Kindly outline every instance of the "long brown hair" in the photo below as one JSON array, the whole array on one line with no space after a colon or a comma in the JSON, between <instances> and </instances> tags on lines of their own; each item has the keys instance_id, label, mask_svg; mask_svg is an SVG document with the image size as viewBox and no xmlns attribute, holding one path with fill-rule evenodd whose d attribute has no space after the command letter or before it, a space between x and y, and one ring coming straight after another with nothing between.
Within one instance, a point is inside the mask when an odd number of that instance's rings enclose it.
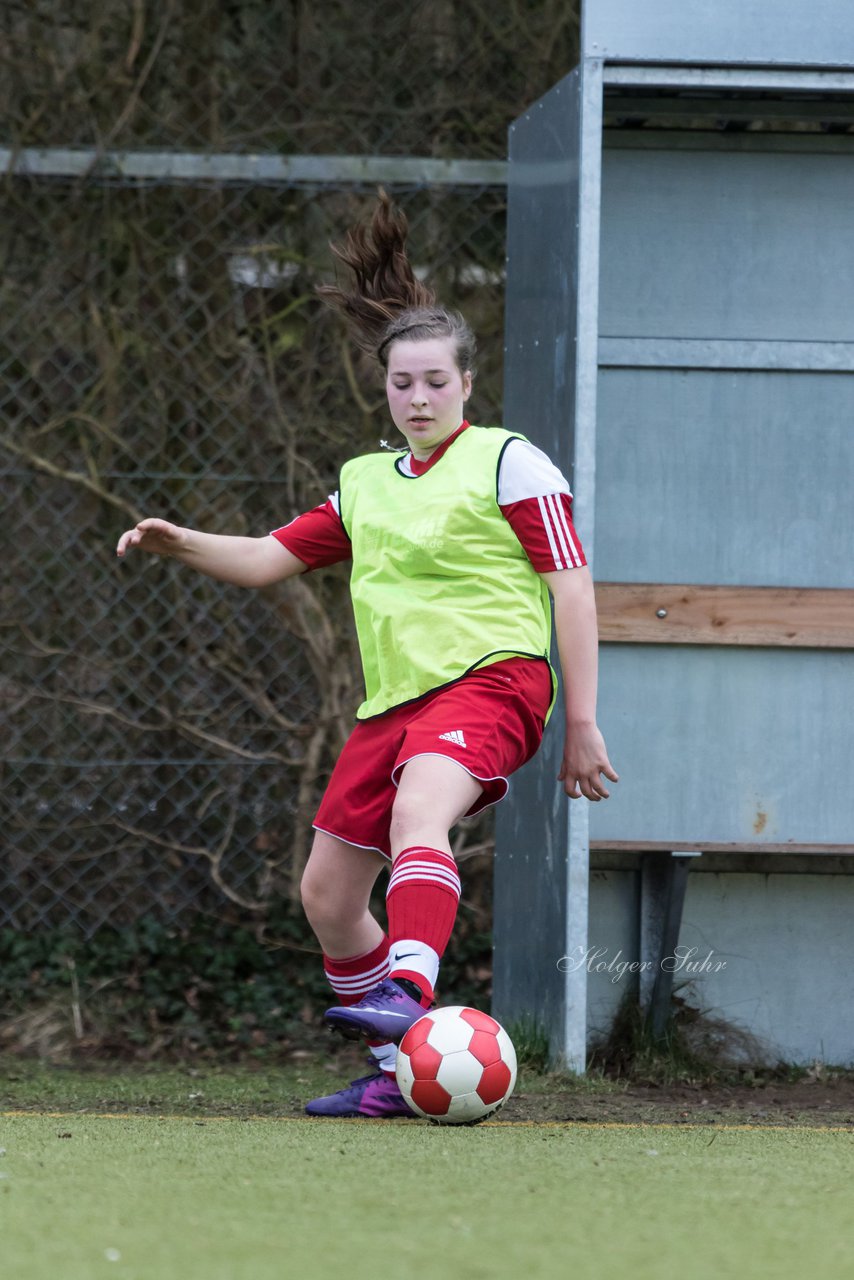
<instances>
[{"instance_id":1,"label":"long brown hair","mask_svg":"<svg viewBox=\"0 0 854 1280\"><path fill-rule=\"evenodd\" d=\"M387 368L389 347L397 339L422 340L429 338L446 337L453 339L456 362L462 373L469 370L474 374L475 337L461 314L440 306L434 291L416 278L406 251L408 221L404 212L395 206L386 192L382 188L368 228L360 223L350 228L340 244L330 243L334 256L351 271L354 278L348 289L339 284L318 286L317 291L324 301L345 316L359 345L377 357L383 368Z\"/></svg>"}]
</instances>

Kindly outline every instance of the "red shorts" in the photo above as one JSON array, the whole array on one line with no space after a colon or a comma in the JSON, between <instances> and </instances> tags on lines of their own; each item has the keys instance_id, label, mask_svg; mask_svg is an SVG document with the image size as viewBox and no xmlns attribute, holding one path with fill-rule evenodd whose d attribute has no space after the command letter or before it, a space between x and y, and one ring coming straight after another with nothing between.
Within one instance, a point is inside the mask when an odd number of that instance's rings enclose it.
<instances>
[{"instance_id":1,"label":"red shorts","mask_svg":"<svg viewBox=\"0 0 854 1280\"><path fill-rule=\"evenodd\" d=\"M508 789L507 777L530 759L539 747L552 694L551 672L544 660L513 658L481 668L448 686L377 717L357 723L336 764L314 822L315 828L352 844L390 856L389 834L392 808L401 771L410 759L423 754L443 755L457 762L482 784L483 792L466 816L473 815L504 797Z\"/></svg>"}]
</instances>

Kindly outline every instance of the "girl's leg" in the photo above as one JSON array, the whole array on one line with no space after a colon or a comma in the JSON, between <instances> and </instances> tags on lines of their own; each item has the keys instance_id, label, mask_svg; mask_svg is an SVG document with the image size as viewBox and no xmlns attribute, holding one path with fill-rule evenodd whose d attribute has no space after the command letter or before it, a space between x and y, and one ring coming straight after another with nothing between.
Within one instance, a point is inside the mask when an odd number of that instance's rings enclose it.
<instances>
[{"instance_id":1,"label":"girl's leg","mask_svg":"<svg viewBox=\"0 0 854 1280\"><path fill-rule=\"evenodd\" d=\"M303 906L308 920L326 956L334 958L354 957L371 952L380 945L384 937L383 930L369 910L370 895L378 875L387 862L378 852L357 847L324 832L316 832L311 852L302 878L301 891Z\"/></svg>"},{"instance_id":2,"label":"girl's leg","mask_svg":"<svg viewBox=\"0 0 854 1280\"><path fill-rule=\"evenodd\" d=\"M391 852L394 860L406 848L416 845L442 850L450 854L449 831L476 802L483 789L479 781L453 760L444 755L417 755L405 764L400 774L398 790L392 809L391 830Z\"/></svg>"},{"instance_id":3,"label":"girl's leg","mask_svg":"<svg viewBox=\"0 0 854 1280\"><path fill-rule=\"evenodd\" d=\"M386 898L389 923L389 976L427 1008L432 1003L440 961L454 926L460 894L460 879L450 847L449 830L475 803L483 791L480 782L449 757L426 754L412 758L402 770L391 821L391 847L394 861Z\"/></svg>"},{"instance_id":4,"label":"girl's leg","mask_svg":"<svg viewBox=\"0 0 854 1280\"><path fill-rule=\"evenodd\" d=\"M370 894L378 874L388 862L377 853L354 846L325 833L317 831L301 885L304 910L323 950L325 974L343 1008L353 1005L385 978L388 971L388 938L369 910ZM353 1082L349 1087L307 1103L306 1110L312 1116L390 1116L411 1114L401 1097L394 1078L396 1046L382 1035L367 1039L379 1072Z\"/></svg>"},{"instance_id":5,"label":"girl's leg","mask_svg":"<svg viewBox=\"0 0 854 1280\"><path fill-rule=\"evenodd\" d=\"M450 828L473 806L482 791L481 785L466 770L447 757L425 754L411 758L402 769L392 812L391 839L394 863L387 893L389 928L389 977L395 980L348 1008L340 1006L327 1011L326 1021L346 1034L388 1038L398 1043L409 1026L432 1004L439 962L453 928L460 894L460 881L448 839Z\"/></svg>"},{"instance_id":6,"label":"girl's leg","mask_svg":"<svg viewBox=\"0 0 854 1280\"><path fill-rule=\"evenodd\" d=\"M400 785L391 805L390 848L394 861L387 894L390 947L389 981L350 1009L329 1009L325 1020L346 1034L381 1035L397 1041L432 1001L440 960L454 926L460 891L459 877L448 839L450 830L464 814L498 801L507 790L506 778L530 758L539 744L551 694L551 674L541 660L513 659L470 674L411 712L391 775Z\"/></svg>"},{"instance_id":7,"label":"girl's leg","mask_svg":"<svg viewBox=\"0 0 854 1280\"><path fill-rule=\"evenodd\" d=\"M307 917L322 947L325 976L342 1006L348 1007L356 1003L389 974L388 937L369 910L370 892L385 860L374 851L358 848L326 833L317 832L303 878L301 889ZM396 1056L394 1045L381 1035L369 1041L377 1064L393 1073Z\"/></svg>"}]
</instances>

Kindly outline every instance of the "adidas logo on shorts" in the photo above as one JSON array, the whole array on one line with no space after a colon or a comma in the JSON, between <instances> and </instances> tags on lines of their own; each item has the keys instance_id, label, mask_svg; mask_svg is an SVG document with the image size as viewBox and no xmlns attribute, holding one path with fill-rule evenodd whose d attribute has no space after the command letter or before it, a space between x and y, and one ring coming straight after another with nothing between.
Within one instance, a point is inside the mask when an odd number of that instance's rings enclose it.
<instances>
[{"instance_id":1,"label":"adidas logo on shorts","mask_svg":"<svg viewBox=\"0 0 854 1280\"><path fill-rule=\"evenodd\" d=\"M443 733L439 735L439 739L450 741L466 749L466 742L462 731L458 730L454 730Z\"/></svg>"}]
</instances>

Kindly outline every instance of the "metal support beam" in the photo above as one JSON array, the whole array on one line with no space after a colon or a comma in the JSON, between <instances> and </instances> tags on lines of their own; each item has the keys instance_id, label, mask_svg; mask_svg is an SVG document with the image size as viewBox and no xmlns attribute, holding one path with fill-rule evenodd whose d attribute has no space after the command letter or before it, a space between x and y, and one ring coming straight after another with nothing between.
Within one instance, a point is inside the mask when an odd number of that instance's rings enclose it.
<instances>
[{"instance_id":1,"label":"metal support beam","mask_svg":"<svg viewBox=\"0 0 854 1280\"><path fill-rule=\"evenodd\" d=\"M581 108L579 142L580 190L584 193L578 210L577 237L578 285L575 298L576 316L575 322L577 370L574 431L573 476L581 496L576 506L576 519L583 538L589 564L593 562L595 479L595 446L597 381L599 241L601 179L602 65L590 59L584 64L581 81ZM589 801L579 800L570 805L567 855L566 954L585 954L588 942L589 880ZM566 975L566 1010L563 1053L566 1067L580 1074L586 1070L587 1013L586 971L581 970Z\"/></svg>"},{"instance_id":2,"label":"metal support beam","mask_svg":"<svg viewBox=\"0 0 854 1280\"><path fill-rule=\"evenodd\" d=\"M0 147L0 172L26 176L110 180L221 182L265 184L324 184L383 183L422 186L505 186L507 166L505 161L449 160L416 157L291 155L222 153L104 151L56 147L15 149Z\"/></svg>"},{"instance_id":3,"label":"metal support beam","mask_svg":"<svg viewBox=\"0 0 854 1280\"><path fill-rule=\"evenodd\" d=\"M655 88L674 90L697 89L710 93L743 92L834 94L854 94L854 74L850 71L834 71L758 69L661 65L616 65L606 62L604 72L605 87L616 86L648 89ZM710 102L709 107L720 109L720 104Z\"/></svg>"},{"instance_id":4,"label":"metal support beam","mask_svg":"<svg viewBox=\"0 0 854 1280\"><path fill-rule=\"evenodd\" d=\"M641 873L641 947L640 1004L646 1015L646 1022L655 1041L664 1038L670 1011L675 956L679 938L690 859L701 855L698 851L651 854L644 858Z\"/></svg>"}]
</instances>

